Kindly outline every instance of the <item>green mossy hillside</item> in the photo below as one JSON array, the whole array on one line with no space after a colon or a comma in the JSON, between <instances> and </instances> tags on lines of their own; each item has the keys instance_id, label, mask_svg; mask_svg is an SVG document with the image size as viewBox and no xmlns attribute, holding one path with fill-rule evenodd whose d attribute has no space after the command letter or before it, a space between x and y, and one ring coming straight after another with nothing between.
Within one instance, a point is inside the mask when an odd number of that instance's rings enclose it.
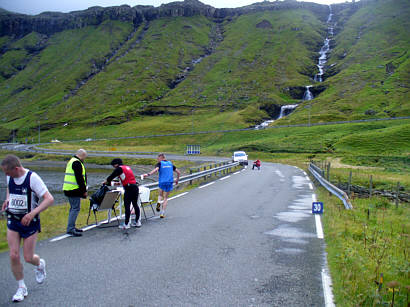
<instances>
[{"instance_id":1,"label":"green mossy hillside","mask_svg":"<svg viewBox=\"0 0 410 307\"><path fill-rule=\"evenodd\" d=\"M4 142L15 138L34 142L39 128L63 139L72 139L80 135L99 133L119 136L206 130L244 128L278 116L281 105L300 104L296 111L274 124L317 122L403 116L409 116L409 39L408 34L410 10L406 0L369 1L334 6L335 33L323 84L315 83L312 78L317 72L318 52L326 36L328 26L323 18L307 5L296 8L291 6L275 10L251 11L241 14L214 19L199 15L154 18L139 24L115 20L105 20L101 24L63 31L47 36L33 32L23 37L4 36L0 38L0 110L2 114L0 137ZM310 84L315 88L315 100L302 102L304 87ZM118 125L122 128L113 132L109 130Z\"/></svg>"}]
</instances>

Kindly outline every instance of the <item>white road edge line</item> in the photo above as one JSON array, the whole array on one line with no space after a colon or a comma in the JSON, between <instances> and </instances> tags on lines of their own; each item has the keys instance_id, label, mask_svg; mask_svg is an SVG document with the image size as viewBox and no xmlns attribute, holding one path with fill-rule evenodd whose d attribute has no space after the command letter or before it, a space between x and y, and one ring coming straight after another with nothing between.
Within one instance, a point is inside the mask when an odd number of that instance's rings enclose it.
<instances>
[{"instance_id":1,"label":"white road edge line","mask_svg":"<svg viewBox=\"0 0 410 307\"><path fill-rule=\"evenodd\" d=\"M204 188L211 185L215 183L216 182L212 182L210 183L209 183L205 185L198 187L200 189Z\"/></svg>"},{"instance_id":2,"label":"white road edge line","mask_svg":"<svg viewBox=\"0 0 410 307\"><path fill-rule=\"evenodd\" d=\"M187 192L183 192L185 193L182 193L168 199L169 200L173 200L174 199L185 195L189 193Z\"/></svg>"},{"instance_id":3,"label":"white road edge line","mask_svg":"<svg viewBox=\"0 0 410 307\"><path fill-rule=\"evenodd\" d=\"M315 194L312 194L312 201L315 202L317 201L316 196Z\"/></svg>"},{"instance_id":4,"label":"white road edge line","mask_svg":"<svg viewBox=\"0 0 410 307\"><path fill-rule=\"evenodd\" d=\"M317 233L317 237L320 239L324 239L324 235L322 226L320 216L319 214L315 214L316 229Z\"/></svg>"},{"instance_id":5,"label":"white road edge line","mask_svg":"<svg viewBox=\"0 0 410 307\"><path fill-rule=\"evenodd\" d=\"M316 225L317 237L320 239L324 239L324 235L322 226L320 216L319 214L315 214L315 221ZM314 194L312 194L312 201L315 202L317 201L316 195Z\"/></svg>"},{"instance_id":6,"label":"white road edge line","mask_svg":"<svg viewBox=\"0 0 410 307\"><path fill-rule=\"evenodd\" d=\"M86 227L82 228L82 229L84 232L97 227L98 226L103 224L107 224L108 223L108 219L102 221L97 225L90 225ZM54 242L67 238L72 236L68 234L64 234L64 235L59 236L52 239L48 242ZM122 215L122 217L115 217L111 218L110 222L113 221L114 221L120 218L122 218L126 215Z\"/></svg>"},{"instance_id":7,"label":"white road edge line","mask_svg":"<svg viewBox=\"0 0 410 307\"><path fill-rule=\"evenodd\" d=\"M313 190L313 186L310 182L309 185L309 186L311 190Z\"/></svg>"},{"instance_id":8,"label":"white road edge line","mask_svg":"<svg viewBox=\"0 0 410 307\"><path fill-rule=\"evenodd\" d=\"M68 237L69 237L71 236L67 234L63 234L65 235L62 235L53 239L50 240L50 242L54 242L64 239Z\"/></svg>"},{"instance_id":9,"label":"white road edge line","mask_svg":"<svg viewBox=\"0 0 410 307\"><path fill-rule=\"evenodd\" d=\"M239 174L241 172L239 171L236 172L232 174Z\"/></svg>"},{"instance_id":10,"label":"white road edge line","mask_svg":"<svg viewBox=\"0 0 410 307\"><path fill-rule=\"evenodd\" d=\"M219 179L220 180L224 180L230 177L230 175Z\"/></svg>"},{"instance_id":11,"label":"white road edge line","mask_svg":"<svg viewBox=\"0 0 410 307\"><path fill-rule=\"evenodd\" d=\"M328 307L335 307L335 305L333 302L333 296L331 288L332 282L330 277L327 273L325 269L322 269L321 275L322 277L322 283L325 301L325 306Z\"/></svg>"}]
</instances>

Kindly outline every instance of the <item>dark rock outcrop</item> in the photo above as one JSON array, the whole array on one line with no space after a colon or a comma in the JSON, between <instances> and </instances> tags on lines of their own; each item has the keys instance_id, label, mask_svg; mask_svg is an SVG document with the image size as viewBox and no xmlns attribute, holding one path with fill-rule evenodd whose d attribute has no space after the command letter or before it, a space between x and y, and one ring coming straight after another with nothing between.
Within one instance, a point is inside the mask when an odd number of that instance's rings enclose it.
<instances>
[{"instance_id":1,"label":"dark rock outcrop","mask_svg":"<svg viewBox=\"0 0 410 307\"><path fill-rule=\"evenodd\" d=\"M296 86L292 87L289 87L284 89L283 91L294 99L297 99L302 100L304 96L306 90L306 86ZM319 84L317 85L311 86L309 89L315 98L316 97L327 88L323 84Z\"/></svg>"},{"instance_id":2,"label":"dark rock outcrop","mask_svg":"<svg viewBox=\"0 0 410 307\"><path fill-rule=\"evenodd\" d=\"M264 20L260 22L255 26L258 28L273 28L272 24L267 20Z\"/></svg>"}]
</instances>

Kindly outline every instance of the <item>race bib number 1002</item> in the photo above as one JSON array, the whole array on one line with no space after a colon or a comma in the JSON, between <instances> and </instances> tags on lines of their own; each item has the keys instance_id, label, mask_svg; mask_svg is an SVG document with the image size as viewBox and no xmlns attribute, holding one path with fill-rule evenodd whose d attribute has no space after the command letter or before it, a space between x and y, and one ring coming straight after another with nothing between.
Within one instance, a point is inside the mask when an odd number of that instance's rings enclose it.
<instances>
[{"instance_id":1,"label":"race bib number 1002","mask_svg":"<svg viewBox=\"0 0 410 307\"><path fill-rule=\"evenodd\" d=\"M8 209L13 212L19 213L26 212L28 208L28 206L27 195L10 194Z\"/></svg>"}]
</instances>

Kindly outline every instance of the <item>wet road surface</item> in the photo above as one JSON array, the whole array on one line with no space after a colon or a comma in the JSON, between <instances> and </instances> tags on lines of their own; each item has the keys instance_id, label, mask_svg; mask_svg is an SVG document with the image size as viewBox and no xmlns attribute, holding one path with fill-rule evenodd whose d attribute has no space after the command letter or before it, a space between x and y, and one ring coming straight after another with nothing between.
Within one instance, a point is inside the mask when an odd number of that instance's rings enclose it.
<instances>
[{"instance_id":1,"label":"wet road surface","mask_svg":"<svg viewBox=\"0 0 410 307\"><path fill-rule=\"evenodd\" d=\"M302 170L286 165L263 163L260 171L249 168L190 191L186 194L170 201L165 219L153 218L143 222L142 228L124 232L115 227L87 230L81 238L69 238L55 242L43 241L37 245L37 252L47 260L47 279L43 285L36 284L31 266L25 264L26 283L30 294L20 306L252 306L325 306L321 273L324 266L324 241L317 236L315 218L311 213L313 187ZM1 253L0 261L0 306L9 305L17 285L10 271L8 253Z\"/></svg>"}]
</instances>

